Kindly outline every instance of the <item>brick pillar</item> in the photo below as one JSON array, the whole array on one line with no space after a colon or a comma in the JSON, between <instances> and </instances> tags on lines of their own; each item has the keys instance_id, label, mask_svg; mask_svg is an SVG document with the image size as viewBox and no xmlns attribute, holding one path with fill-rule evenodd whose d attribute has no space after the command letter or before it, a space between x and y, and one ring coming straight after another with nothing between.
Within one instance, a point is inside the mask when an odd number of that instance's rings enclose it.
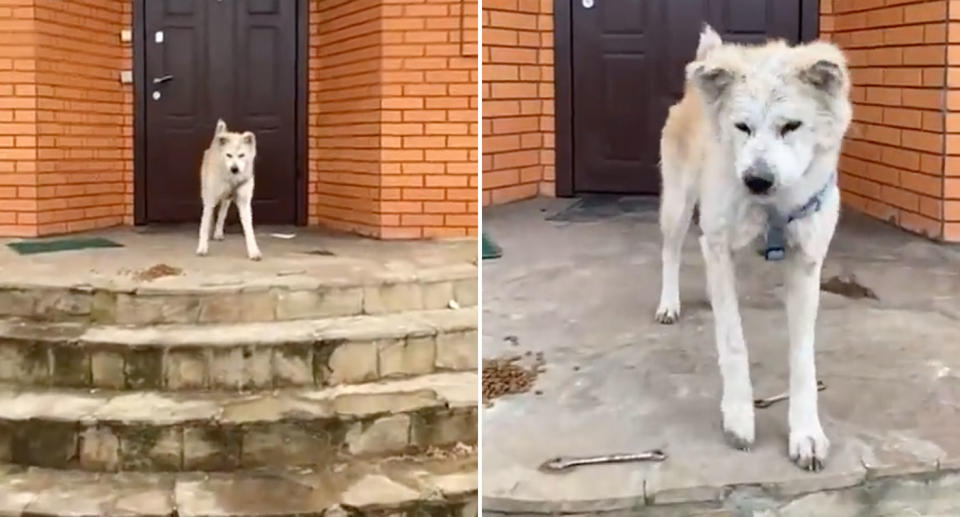
<instances>
[{"instance_id":1,"label":"brick pillar","mask_svg":"<svg viewBox=\"0 0 960 517\"><path fill-rule=\"evenodd\" d=\"M119 82L119 70L129 67L129 53L125 54L119 38L121 27L128 27L132 6L128 0L89 0L83 3L52 0L12 0L0 8L0 18L10 30L0 31L0 236L38 236L120 225L132 207L132 140L130 107L133 93Z\"/></svg>"},{"instance_id":2,"label":"brick pillar","mask_svg":"<svg viewBox=\"0 0 960 517\"><path fill-rule=\"evenodd\" d=\"M843 201L848 206L894 224L904 229L936 239L959 240L960 230L946 223L949 216L950 198L960 199L960 185L953 187L943 158L951 140L946 127L948 52L948 0L888 2L853 0L823 0L821 4L821 37L836 43L844 49L850 64L853 83L854 121L847 136L839 167Z\"/></svg>"},{"instance_id":3,"label":"brick pillar","mask_svg":"<svg viewBox=\"0 0 960 517\"><path fill-rule=\"evenodd\" d=\"M4 23L4 30L0 31L0 236L32 236L37 234L37 153L36 134L37 90L36 86L37 40L34 0L23 0L19 2L5 2L0 18Z\"/></svg>"},{"instance_id":4,"label":"brick pillar","mask_svg":"<svg viewBox=\"0 0 960 517\"><path fill-rule=\"evenodd\" d=\"M504 203L543 194L555 195L553 28L553 2L545 0L484 1L483 23L484 39L483 57L484 75L483 91L484 181L483 204Z\"/></svg>"},{"instance_id":5,"label":"brick pillar","mask_svg":"<svg viewBox=\"0 0 960 517\"><path fill-rule=\"evenodd\" d=\"M310 222L383 238L414 238L476 235L477 224L477 122L476 3L465 0L392 1L368 0L345 2L317 0L311 3L310 102Z\"/></svg>"}]
</instances>

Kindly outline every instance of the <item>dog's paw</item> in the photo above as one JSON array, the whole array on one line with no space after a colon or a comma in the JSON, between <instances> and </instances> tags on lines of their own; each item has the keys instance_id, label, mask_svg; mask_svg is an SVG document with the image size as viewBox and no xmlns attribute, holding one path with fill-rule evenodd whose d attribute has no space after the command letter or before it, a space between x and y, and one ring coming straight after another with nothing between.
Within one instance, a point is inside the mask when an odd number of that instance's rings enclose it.
<instances>
[{"instance_id":1,"label":"dog's paw","mask_svg":"<svg viewBox=\"0 0 960 517\"><path fill-rule=\"evenodd\" d=\"M661 304L655 315L655 320L662 324L673 324L679 320L680 310L679 305L675 305Z\"/></svg>"},{"instance_id":2,"label":"dog's paw","mask_svg":"<svg viewBox=\"0 0 960 517\"><path fill-rule=\"evenodd\" d=\"M249 260L256 261L261 261L262 259L262 254L260 251L258 251L248 253Z\"/></svg>"},{"instance_id":3,"label":"dog's paw","mask_svg":"<svg viewBox=\"0 0 960 517\"><path fill-rule=\"evenodd\" d=\"M224 239L224 235L221 231L221 233L214 233L212 237L213 240L218 241L223 241Z\"/></svg>"},{"instance_id":4,"label":"dog's paw","mask_svg":"<svg viewBox=\"0 0 960 517\"><path fill-rule=\"evenodd\" d=\"M725 440L733 448L744 451L749 451L754 443L755 435L755 429L753 407L751 403L743 407L730 408L723 411L723 427Z\"/></svg>"},{"instance_id":5,"label":"dog's paw","mask_svg":"<svg viewBox=\"0 0 960 517\"><path fill-rule=\"evenodd\" d=\"M196 253L199 256L206 256L208 253L208 248L204 246L202 246L197 248Z\"/></svg>"},{"instance_id":6,"label":"dog's paw","mask_svg":"<svg viewBox=\"0 0 960 517\"><path fill-rule=\"evenodd\" d=\"M830 443L819 426L813 429L791 431L789 437L789 455L792 461L802 469L817 472L824 468L826 458L829 452Z\"/></svg>"}]
</instances>

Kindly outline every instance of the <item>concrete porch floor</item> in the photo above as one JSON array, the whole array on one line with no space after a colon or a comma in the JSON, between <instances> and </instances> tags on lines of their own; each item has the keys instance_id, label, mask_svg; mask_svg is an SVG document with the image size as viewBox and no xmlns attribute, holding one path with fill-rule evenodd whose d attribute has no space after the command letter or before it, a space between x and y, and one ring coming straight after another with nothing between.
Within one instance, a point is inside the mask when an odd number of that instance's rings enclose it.
<instances>
[{"instance_id":1,"label":"concrete porch floor","mask_svg":"<svg viewBox=\"0 0 960 517\"><path fill-rule=\"evenodd\" d=\"M720 428L718 370L697 229L691 229L684 252L681 286L683 313L679 324L663 327L652 320L659 293L659 234L654 203L633 212L608 211L601 217L575 217L565 223L545 220L574 201L541 199L484 210L485 230L505 249L502 259L483 261L483 358L542 352L546 369L529 393L499 398L482 412L482 494L485 513L628 513L632 515L787 516L960 516L960 302L960 247L935 244L849 212L844 214L825 266L824 278L851 273L878 297L853 299L823 291L817 329L818 375L828 386L820 398L821 419L833 446L825 471L816 474L798 470L787 457L787 403L757 410L757 440L751 453L738 452L725 445ZM769 396L787 387L788 358L779 266L748 252L738 260L738 286L756 396ZM539 473L537 466L550 457L640 451L660 447L670 455L665 462L582 467L562 474Z\"/></svg>"},{"instance_id":2,"label":"concrete porch floor","mask_svg":"<svg viewBox=\"0 0 960 517\"><path fill-rule=\"evenodd\" d=\"M0 285L81 286L118 289L150 287L164 290L195 289L251 288L280 285L307 286L318 281L326 285L376 279L382 282L415 280L425 276L459 276L477 268L477 239L405 241L382 241L314 228L261 226L256 228L257 239L265 258L260 263L246 259L243 237L239 226L227 227L225 241L210 241L210 253L205 257L196 256L197 228L194 224L111 229L49 239L77 237L103 237L125 245L121 248L90 249L25 255L18 254L6 245L22 239L0 239ZM180 273L146 280L139 274L158 265L178 269ZM295 235L288 240L272 234Z\"/></svg>"}]
</instances>

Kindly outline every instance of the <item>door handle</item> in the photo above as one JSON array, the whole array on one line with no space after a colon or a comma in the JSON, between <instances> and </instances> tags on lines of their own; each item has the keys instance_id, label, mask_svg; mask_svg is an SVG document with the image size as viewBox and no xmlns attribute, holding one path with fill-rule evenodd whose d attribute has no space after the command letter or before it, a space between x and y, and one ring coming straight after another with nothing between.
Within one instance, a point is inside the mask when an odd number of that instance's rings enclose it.
<instances>
[{"instance_id":1,"label":"door handle","mask_svg":"<svg viewBox=\"0 0 960 517\"><path fill-rule=\"evenodd\" d=\"M153 78L153 84L156 85L164 83L172 80L175 77L172 75L166 75L162 76Z\"/></svg>"}]
</instances>

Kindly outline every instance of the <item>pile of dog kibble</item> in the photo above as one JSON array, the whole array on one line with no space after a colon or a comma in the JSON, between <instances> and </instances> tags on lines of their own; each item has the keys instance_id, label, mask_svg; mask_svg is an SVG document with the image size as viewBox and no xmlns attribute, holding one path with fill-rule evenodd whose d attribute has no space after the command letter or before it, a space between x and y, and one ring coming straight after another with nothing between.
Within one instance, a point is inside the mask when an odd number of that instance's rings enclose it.
<instances>
[{"instance_id":1,"label":"pile of dog kibble","mask_svg":"<svg viewBox=\"0 0 960 517\"><path fill-rule=\"evenodd\" d=\"M537 353L534 364L528 368L519 364L524 357L518 355L502 358L484 360L482 371L482 395L484 403L488 404L494 399L505 395L523 393L528 392L533 386L539 373L545 371L542 367L544 362L542 353ZM528 351L527 356L532 355Z\"/></svg>"}]
</instances>

